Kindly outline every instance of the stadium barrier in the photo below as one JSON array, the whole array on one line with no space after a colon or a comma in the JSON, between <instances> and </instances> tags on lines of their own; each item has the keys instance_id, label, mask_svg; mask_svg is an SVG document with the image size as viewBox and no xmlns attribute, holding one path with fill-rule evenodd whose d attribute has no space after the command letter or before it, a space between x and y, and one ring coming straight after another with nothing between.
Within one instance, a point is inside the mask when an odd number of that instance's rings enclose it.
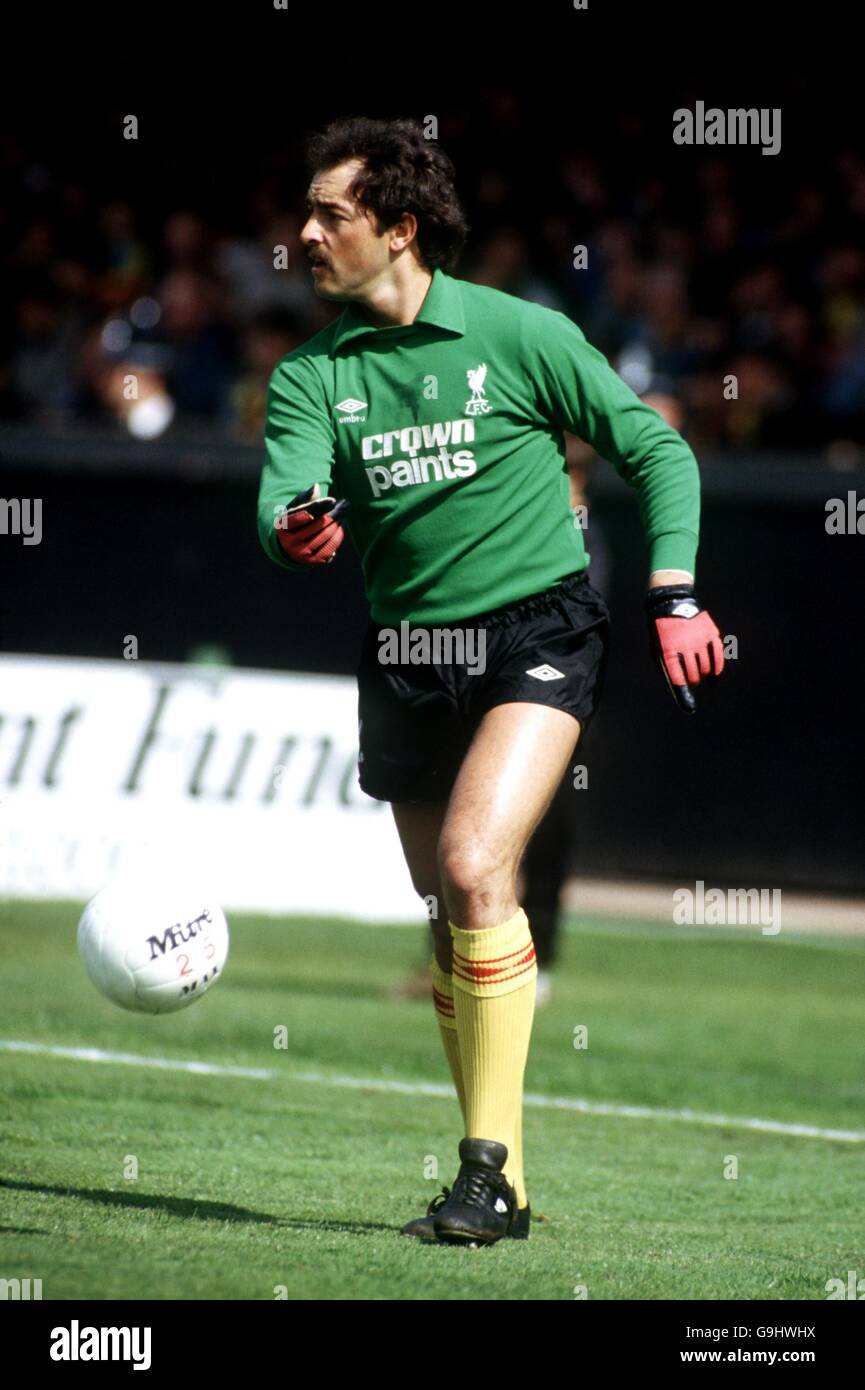
<instances>
[{"instance_id":1,"label":"stadium barrier","mask_svg":"<svg viewBox=\"0 0 865 1390\"><path fill-rule=\"evenodd\" d=\"M358 788L356 690L349 678L290 675L144 662L45 658L0 656L0 894L18 898L88 898L115 872L182 874L211 885L217 899L228 909L384 920L421 920L426 908L413 891L389 809Z\"/></svg>"}]
</instances>

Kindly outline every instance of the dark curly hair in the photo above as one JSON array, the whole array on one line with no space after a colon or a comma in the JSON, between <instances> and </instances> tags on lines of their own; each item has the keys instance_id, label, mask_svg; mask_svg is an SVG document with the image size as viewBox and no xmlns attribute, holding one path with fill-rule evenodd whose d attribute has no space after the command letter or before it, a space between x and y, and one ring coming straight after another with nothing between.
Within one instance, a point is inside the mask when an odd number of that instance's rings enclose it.
<instances>
[{"instance_id":1,"label":"dark curly hair","mask_svg":"<svg viewBox=\"0 0 865 1390\"><path fill-rule=\"evenodd\" d=\"M379 232L395 223L406 212L411 212L418 221L417 244L421 259L428 269L452 270L466 239L468 225L454 183L454 166L435 141L425 139L420 123L407 118L388 120L356 117L333 121L309 139L306 158L311 176L357 158L365 165L350 185L350 196L375 216Z\"/></svg>"}]
</instances>

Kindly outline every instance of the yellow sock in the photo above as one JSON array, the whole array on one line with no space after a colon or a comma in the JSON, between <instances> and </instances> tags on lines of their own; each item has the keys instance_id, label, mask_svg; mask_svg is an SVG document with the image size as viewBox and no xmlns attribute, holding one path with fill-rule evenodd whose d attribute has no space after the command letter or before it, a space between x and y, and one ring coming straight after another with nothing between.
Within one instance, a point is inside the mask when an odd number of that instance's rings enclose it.
<instances>
[{"instance_id":1,"label":"yellow sock","mask_svg":"<svg viewBox=\"0 0 865 1390\"><path fill-rule=\"evenodd\" d=\"M459 1101L464 1123L466 1114L465 1090L453 1000L453 989L452 976L440 968L434 954L431 961L432 976L432 992L436 1015L445 1052Z\"/></svg>"},{"instance_id":2,"label":"yellow sock","mask_svg":"<svg viewBox=\"0 0 865 1390\"><path fill-rule=\"evenodd\" d=\"M537 968L534 949L526 913L520 908L512 917L495 927L470 932L449 923L453 941L453 1001L466 1095L466 1137L496 1140L506 1145L509 1155L503 1171L516 1190L519 1208L527 1204L523 1170L521 1123L523 1081L534 1013Z\"/></svg>"}]
</instances>

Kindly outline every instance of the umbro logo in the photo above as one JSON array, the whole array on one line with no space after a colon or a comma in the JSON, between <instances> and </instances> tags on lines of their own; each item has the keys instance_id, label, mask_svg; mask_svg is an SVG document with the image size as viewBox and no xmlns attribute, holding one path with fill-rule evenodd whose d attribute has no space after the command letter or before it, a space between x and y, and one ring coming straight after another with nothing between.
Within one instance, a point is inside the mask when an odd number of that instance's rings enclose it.
<instances>
[{"instance_id":1,"label":"umbro logo","mask_svg":"<svg viewBox=\"0 0 865 1390\"><path fill-rule=\"evenodd\" d=\"M699 614L700 610L696 604L691 600L687 600L677 604L671 613L671 616L691 618Z\"/></svg>"},{"instance_id":2,"label":"umbro logo","mask_svg":"<svg viewBox=\"0 0 865 1390\"><path fill-rule=\"evenodd\" d=\"M526 670L525 674L544 681L551 680L564 677L564 673L546 663L534 668Z\"/></svg>"},{"instance_id":3,"label":"umbro logo","mask_svg":"<svg viewBox=\"0 0 865 1390\"><path fill-rule=\"evenodd\" d=\"M364 422L360 412L365 412L368 408L368 403L354 398L347 398L334 406L335 412L341 413L338 423L357 423Z\"/></svg>"}]
</instances>

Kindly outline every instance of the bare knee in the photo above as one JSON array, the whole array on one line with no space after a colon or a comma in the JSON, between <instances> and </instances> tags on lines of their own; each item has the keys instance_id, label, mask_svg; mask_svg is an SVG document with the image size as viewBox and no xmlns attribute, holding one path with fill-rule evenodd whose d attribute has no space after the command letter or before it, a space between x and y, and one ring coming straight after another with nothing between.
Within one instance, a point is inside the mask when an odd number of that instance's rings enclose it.
<instances>
[{"instance_id":1,"label":"bare knee","mask_svg":"<svg viewBox=\"0 0 865 1390\"><path fill-rule=\"evenodd\" d=\"M516 867L508 858L481 842L476 842L469 845L463 844L455 847L441 846L439 858L439 871L449 910L456 915L482 913L492 909L513 895Z\"/></svg>"}]
</instances>

